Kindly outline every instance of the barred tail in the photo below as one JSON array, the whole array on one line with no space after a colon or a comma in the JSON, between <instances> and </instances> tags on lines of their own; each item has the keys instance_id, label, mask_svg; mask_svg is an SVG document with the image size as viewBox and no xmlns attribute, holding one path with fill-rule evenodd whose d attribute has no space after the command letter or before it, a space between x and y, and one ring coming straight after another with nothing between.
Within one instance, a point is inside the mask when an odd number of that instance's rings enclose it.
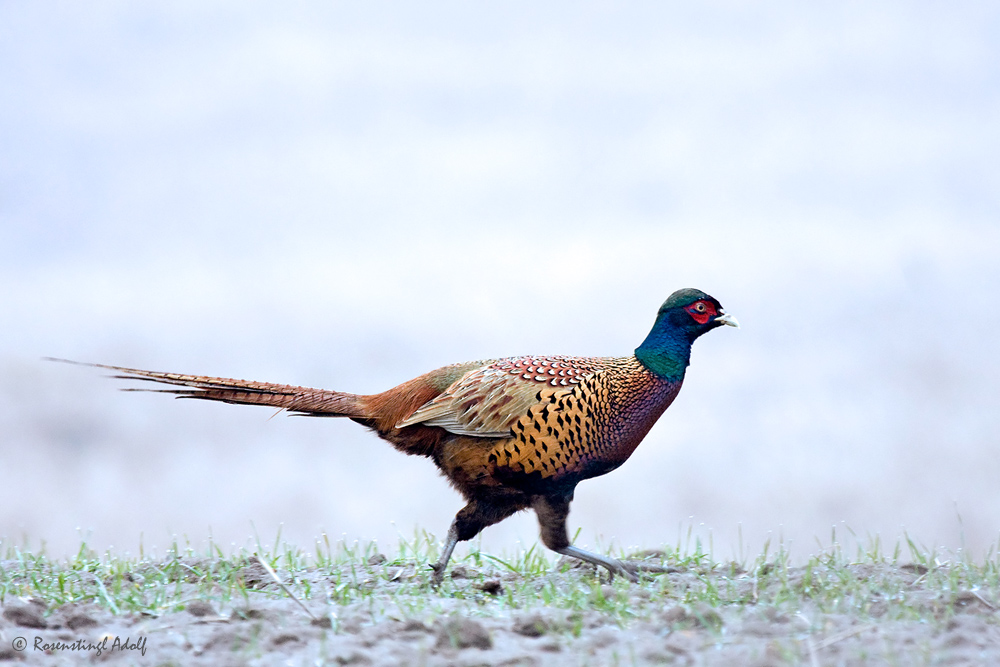
<instances>
[{"instance_id":1,"label":"barred tail","mask_svg":"<svg viewBox=\"0 0 1000 667\"><path fill-rule=\"evenodd\" d=\"M214 377L187 375L150 371L100 364L84 363L54 358L48 360L116 371L114 378L158 383L183 387L179 389L157 389L125 388L124 391L142 391L173 394L178 398L192 398L238 404L269 406L287 410L300 415L366 419L370 417L362 402L362 396L341 392L280 384Z\"/></svg>"}]
</instances>

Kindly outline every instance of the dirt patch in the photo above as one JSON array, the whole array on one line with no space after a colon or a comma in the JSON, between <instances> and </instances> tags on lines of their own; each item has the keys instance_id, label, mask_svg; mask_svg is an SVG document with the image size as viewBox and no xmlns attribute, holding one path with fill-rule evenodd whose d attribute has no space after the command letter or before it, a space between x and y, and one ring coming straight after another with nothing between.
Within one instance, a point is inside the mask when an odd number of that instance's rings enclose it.
<instances>
[{"instance_id":1,"label":"dirt patch","mask_svg":"<svg viewBox=\"0 0 1000 667\"><path fill-rule=\"evenodd\" d=\"M192 599L156 614L118 613L94 603L49 606L39 601L6 598L0 623L0 661L31 665L74 664L87 661L142 665L526 665L634 664L721 665L1000 664L1000 615L996 606L997 587L966 587L959 577L915 567L888 565L850 566L825 572L814 568L699 570L683 569L645 577L639 585L601 581L585 570L567 569L529 578L465 565L463 574L436 591L421 583L427 573L374 558L352 584L355 596L328 603L340 585L330 572L296 572L295 582L313 592L302 600L308 612L251 567L238 574L250 587L245 596ZM197 584L181 582L193 595Z\"/></svg>"}]
</instances>

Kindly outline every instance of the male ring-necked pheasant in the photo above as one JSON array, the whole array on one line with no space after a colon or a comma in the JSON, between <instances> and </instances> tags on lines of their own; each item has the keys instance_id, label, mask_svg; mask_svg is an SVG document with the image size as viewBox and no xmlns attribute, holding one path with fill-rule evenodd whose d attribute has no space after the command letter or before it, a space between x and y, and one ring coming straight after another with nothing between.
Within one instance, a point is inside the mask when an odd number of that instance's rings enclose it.
<instances>
[{"instance_id":1,"label":"male ring-necked pheasant","mask_svg":"<svg viewBox=\"0 0 1000 667\"><path fill-rule=\"evenodd\" d=\"M443 367L378 394L363 395L269 383L157 372L93 364L123 373L115 377L178 385L185 388L156 390L185 397L283 408L297 414L348 418L366 426L406 454L429 456L467 502L453 520L441 558L433 566L435 584L440 583L455 545L520 510L532 508L538 516L543 544L556 552L598 565L635 581L635 566L571 546L565 523L577 483L615 469L627 459L680 390L695 338L721 325L739 326L714 297L695 289L682 289L672 294L659 309L653 328L632 356L611 358L555 356L524 356L461 363Z\"/></svg>"}]
</instances>

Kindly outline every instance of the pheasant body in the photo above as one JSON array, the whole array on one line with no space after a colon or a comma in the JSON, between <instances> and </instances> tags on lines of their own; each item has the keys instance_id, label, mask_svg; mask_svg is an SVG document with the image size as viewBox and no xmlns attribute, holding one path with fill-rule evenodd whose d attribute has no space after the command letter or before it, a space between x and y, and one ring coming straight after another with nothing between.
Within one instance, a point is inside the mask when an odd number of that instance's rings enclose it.
<instances>
[{"instance_id":1,"label":"pheasant body","mask_svg":"<svg viewBox=\"0 0 1000 667\"><path fill-rule=\"evenodd\" d=\"M538 400L511 424L512 437L494 446L486 457L490 474L527 489L537 488L549 481L579 481L606 473L624 463L679 391L682 382L662 379L647 370L633 357L622 358L588 359L548 358L509 361L514 367L527 363L537 370L546 368L550 359L557 365L569 363L577 367L589 367L590 373L566 382L572 387L565 389L542 376L532 376L529 381L538 382L538 377L543 377L542 388L534 396Z\"/></svg>"},{"instance_id":2,"label":"pheasant body","mask_svg":"<svg viewBox=\"0 0 1000 667\"><path fill-rule=\"evenodd\" d=\"M634 569L621 562L570 546L565 522L577 483L609 472L625 462L681 389L693 341L707 331L725 324L738 326L715 299L698 290L676 291L661 307L652 331L633 356L608 358L556 356L511 357L456 364L435 370L379 394L365 395L233 379L164 373L111 366L122 378L170 384L181 388L155 390L183 397L279 407L297 414L349 418L368 427L406 454L429 456L468 503L454 518L442 557L434 567L434 582L439 583L456 542L470 539L486 527L530 506L538 515L543 543L557 552L586 560L635 580Z\"/></svg>"}]
</instances>

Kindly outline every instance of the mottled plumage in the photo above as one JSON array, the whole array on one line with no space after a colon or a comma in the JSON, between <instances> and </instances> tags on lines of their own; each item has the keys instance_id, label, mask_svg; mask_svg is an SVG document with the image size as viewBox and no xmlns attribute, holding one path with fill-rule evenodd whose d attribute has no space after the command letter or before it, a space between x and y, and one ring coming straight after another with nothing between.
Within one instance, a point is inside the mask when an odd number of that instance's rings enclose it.
<instances>
[{"instance_id":1,"label":"mottled plumage","mask_svg":"<svg viewBox=\"0 0 1000 667\"><path fill-rule=\"evenodd\" d=\"M543 543L557 552L586 560L635 580L635 566L570 546L565 523L576 483L609 472L625 462L680 390L694 339L711 329L726 324L738 326L715 299L700 291L688 289L675 292L660 308L653 329L634 355L609 359L560 356L526 356L471 362L442 367L380 394L363 395L269 383L155 372L112 366L97 365L120 372L116 377L174 385L181 388L157 390L183 397L279 407L300 415L347 417L367 426L404 453L429 456L469 503L455 517L441 560L433 566L439 583L456 542L470 539L486 527L530 506L538 515Z\"/></svg>"}]
</instances>

